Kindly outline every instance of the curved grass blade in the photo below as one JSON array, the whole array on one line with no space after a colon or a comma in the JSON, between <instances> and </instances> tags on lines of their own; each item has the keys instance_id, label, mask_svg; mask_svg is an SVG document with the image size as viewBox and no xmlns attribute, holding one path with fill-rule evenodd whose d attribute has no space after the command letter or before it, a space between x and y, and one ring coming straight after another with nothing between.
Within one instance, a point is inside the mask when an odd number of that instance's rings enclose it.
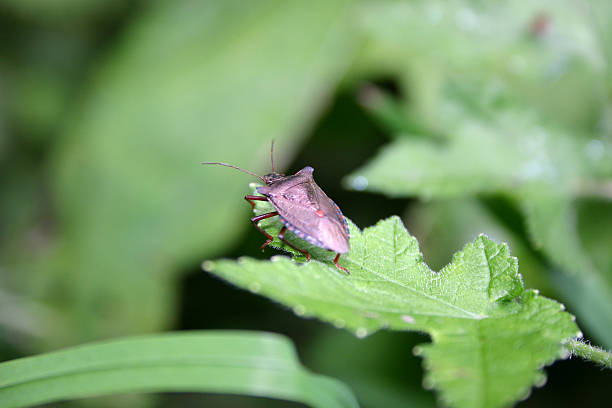
<instances>
[{"instance_id":1,"label":"curved grass blade","mask_svg":"<svg viewBox=\"0 0 612 408\"><path fill-rule=\"evenodd\" d=\"M0 363L0 407L21 407L61 400L130 392L165 392L172 391L228 393L284 399L304 403L313 407L332 408L358 407L355 397L347 387L339 381L311 373L299 363L293 344L285 337L271 333L232 331L214 331L210 332L192 332L133 337L80 346L36 356Z\"/></svg>"}]
</instances>

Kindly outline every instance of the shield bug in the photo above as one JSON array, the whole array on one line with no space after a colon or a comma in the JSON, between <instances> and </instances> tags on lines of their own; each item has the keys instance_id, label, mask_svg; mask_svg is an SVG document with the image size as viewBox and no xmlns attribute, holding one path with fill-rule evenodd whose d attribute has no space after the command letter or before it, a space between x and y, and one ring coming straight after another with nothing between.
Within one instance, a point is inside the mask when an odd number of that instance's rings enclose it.
<instances>
[{"instance_id":1,"label":"shield bug","mask_svg":"<svg viewBox=\"0 0 612 408\"><path fill-rule=\"evenodd\" d=\"M268 240L261 246L262 250L275 239L258 225L259 221L275 216L279 216L283 226L278 235L279 239L294 249L304 254L310 262L311 255L308 251L297 247L285 239L285 234L287 230L302 239L314 245L337 253L333 263L338 268L349 274L349 270L338 264L340 255L349 251L349 239L350 235L347 222L340 209L324 192L316 183L313 178L314 169L308 165L293 175L288 176L276 172L274 168L273 152L274 142L271 146L271 157L272 173L267 174L262 177L252 172L230 164L218 162L202 162L202 164L220 165L233 168L259 178L266 184L256 189L261 195L248 195L244 197L255 209L255 201L269 201L277 210L252 217L251 222Z\"/></svg>"}]
</instances>

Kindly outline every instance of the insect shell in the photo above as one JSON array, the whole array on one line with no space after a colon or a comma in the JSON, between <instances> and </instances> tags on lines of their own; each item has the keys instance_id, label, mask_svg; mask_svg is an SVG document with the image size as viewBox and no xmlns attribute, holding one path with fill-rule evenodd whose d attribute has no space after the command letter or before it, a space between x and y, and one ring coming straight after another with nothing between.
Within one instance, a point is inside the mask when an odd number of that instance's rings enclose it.
<instances>
[{"instance_id":1,"label":"insect shell","mask_svg":"<svg viewBox=\"0 0 612 408\"><path fill-rule=\"evenodd\" d=\"M284 226L278 234L279 239L296 250L302 253L310 260L310 255L308 251L297 247L285 239L285 234L287 230L302 239L314 245L337 253L334 262L335 266L350 275L348 269L339 265L338 261L341 254L348 252L350 248L349 241L350 235L347 222L340 209L324 192L316 183L313 178L314 169L308 165L293 175L285 176L274 171L273 148L272 142L271 154L272 172L262 177L244 169L226 163L216 162L205 162L201 164L212 164L235 168L259 178L264 182L266 186L257 187L256 191L262 195L248 195L244 197L254 209L256 201L268 201L273 205L276 211L252 217L251 221L256 228L266 236L267 240L262 246L262 250L275 239L258 225L259 221L278 215Z\"/></svg>"}]
</instances>

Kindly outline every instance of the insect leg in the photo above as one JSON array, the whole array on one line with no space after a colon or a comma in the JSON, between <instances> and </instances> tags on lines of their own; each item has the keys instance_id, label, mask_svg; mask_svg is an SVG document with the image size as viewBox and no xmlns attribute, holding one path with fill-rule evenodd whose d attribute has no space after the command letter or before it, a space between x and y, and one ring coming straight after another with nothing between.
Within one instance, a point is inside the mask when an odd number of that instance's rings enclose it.
<instances>
[{"instance_id":1,"label":"insect leg","mask_svg":"<svg viewBox=\"0 0 612 408\"><path fill-rule=\"evenodd\" d=\"M287 229L286 227L283 227L279 233L278 238L283 242L290 246L292 248L302 253L306 256L308 261L310 261L311 257L311 256L307 250L303 250L299 248L298 248L289 242L284 239L284 235Z\"/></svg>"},{"instance_id":2,"label":"insect leg","mask_svg":"<svg viewBox=\"0 0 612 408\"><path fill-rule=\"evenodd\" d=\"M246 195L244 198L251 204L253 211L255 207L255 203L252 201L268 201L267 197L262 196L250 195Z\"/></svg>"},{"instance_id":3,"label":"insect leg","mask_svg":"<svg viewBox=\"0 0 612 408\"><path fill-rule=\"evenodd\" d=\"M256 228L263 234L267 237L267 241L261 246L261 250L263 251L265 247L273 241L273 237L262 229L258 224L258 222L264 219L272 217L278 215L278 212L274 211L274 212L267 213L256 216L251 218L251 221Z\"/></svg>"},{"instance_id":4,"label":"insect leg","mask_svg":"<svg viewBox=\"0 0 612 408\"><path fill-rule=\"evenodd\" d=\"M334 260L334 263L336 267L344 271L348 275L350 275L350 273L348 269L339 265L338 262L340 256L340 252L339 254L338 252Z\"/></svg>"}]
</instances>

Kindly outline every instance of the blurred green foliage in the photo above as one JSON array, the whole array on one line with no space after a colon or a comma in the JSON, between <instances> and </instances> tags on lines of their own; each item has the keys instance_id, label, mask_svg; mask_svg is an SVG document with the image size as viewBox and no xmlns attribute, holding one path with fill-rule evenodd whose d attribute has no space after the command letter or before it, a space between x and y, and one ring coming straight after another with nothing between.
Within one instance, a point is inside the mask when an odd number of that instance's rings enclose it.
<instances>
[{"instance_id":1,"label":"blurred green foliage","mask_svg":"<svg viewBox=\"0 0 612 408\"><path fill-rule=\"evenodd\" d=\"M610 104L612 43L612 7L607 0L512 2L451 1L213 2L68 1L0 0L0 355L3 359L89 340L174 328L260 328L288 333L320 372L359 383L358 397L367 407L407 403L406 389L416 389L415 401L424 401L418 371L406 375L377 366L360 376L343 368L343 360L353 359L357 371L362 360L380 353L374 339L358 343L346 338L347 349L359 347L357 355L332 353L335 335L315 322L306 323L197 273L201 258L244 255L259 256L260 235L250 227L248 205L242 200L249 177L223 168L201 168L200 160L226 161L257 172L267 172L269 140L277 139L277 167L291 171L310 164L317 169L317 182L361 228L394 213L402 213L431 264L441 266L466 242L481 232L509 243L527 283L568 305L588 338L610 347L610 307L612 227L612 108ZM399 199L342 190L339 181L371 159L390 166L375 152L391 136L387 154L407 153L391 173L428 176L421 189L404 189ZM571 362L551 370L550 384L522 405L597 404L607 375ZM388 347L403 351L403 342L393 340Z\"/></svg>"}]
</instances>

